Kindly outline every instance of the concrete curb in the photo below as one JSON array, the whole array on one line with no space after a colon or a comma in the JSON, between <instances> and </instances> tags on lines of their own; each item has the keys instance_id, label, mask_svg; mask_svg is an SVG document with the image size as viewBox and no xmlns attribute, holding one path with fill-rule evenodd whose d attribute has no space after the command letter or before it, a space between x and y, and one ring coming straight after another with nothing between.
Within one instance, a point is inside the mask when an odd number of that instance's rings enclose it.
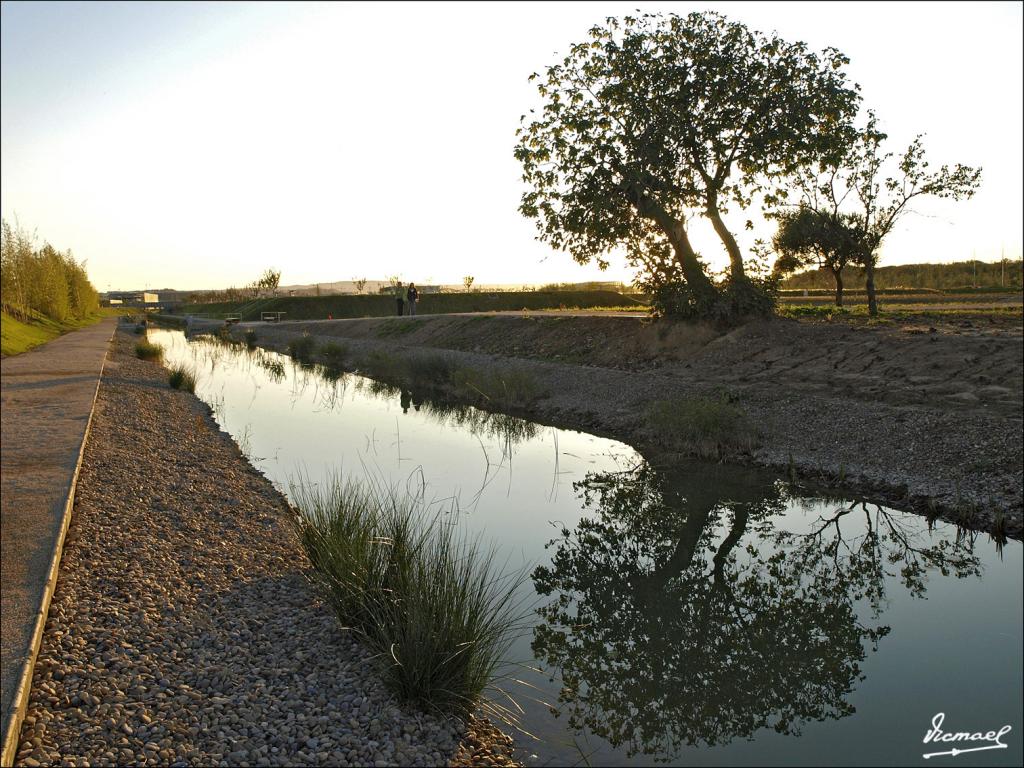
<instances>
[{"instance_id":1,"label":"concrete curb","mask_svg":"<svg viewBox=\"0 0 1024 768\"><path fill-rule=\"evenodd\" d=\"M28 656L15 690L10 717L2 737L2 749L0 753L0 766L6 768L13 765L17 752L21 728L27 709L35 663L42 641L49 608L59 575L59 568L65 539L72 513L77 482L83 459L105 366L109 353L109 346L117 331L116 324L108 341L108 347L103 356L89 414L69 488L60 531L51 554L41 607L36 615Z\"/></svg>"}]
</instances>

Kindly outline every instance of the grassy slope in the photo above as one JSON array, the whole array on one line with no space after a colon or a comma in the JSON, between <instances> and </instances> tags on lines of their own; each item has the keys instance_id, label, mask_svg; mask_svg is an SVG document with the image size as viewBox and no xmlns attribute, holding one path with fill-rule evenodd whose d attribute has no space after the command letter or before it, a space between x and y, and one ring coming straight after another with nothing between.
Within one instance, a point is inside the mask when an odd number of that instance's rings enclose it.
<instances>
[{"instance_id":1,"label":"grassy slope","mask_svg":"<svg viewBox=\"0 0 1024 768\"><path fill-rule=\"evenodd\" d=\"M19 354L49 341L63 334L95 323L111 314L119 314L108 310L102 310L81 320L71 320L59 323L47 317L39 316L23 322L5 313L0 313L0 354L7 356Z\"/></svg>"},{"instance_id":2,"label":"grassy slope","mask_svg":"<svg viewBox=\"0 0 1024 768\"><path fill-rule=\"evenodd\" d=\"M538 292L485 292L426 294L421 296L417 304L417 313L422 314L537 309L623 307L637 303L633 298L611 291L562 291ZM287 320L304 320L325 319L329 314L336 318L371 317L387 317L395 314L395 300L389 296L373 295L335 295L319 297L285 297L263 300L244 316L242 320L259 319L261 311L283 311ZM186 305L181 311L187 313L206 314L214 318L239 311L245 303L219 303L213 304Z\"/></svg>"}]
</instances>

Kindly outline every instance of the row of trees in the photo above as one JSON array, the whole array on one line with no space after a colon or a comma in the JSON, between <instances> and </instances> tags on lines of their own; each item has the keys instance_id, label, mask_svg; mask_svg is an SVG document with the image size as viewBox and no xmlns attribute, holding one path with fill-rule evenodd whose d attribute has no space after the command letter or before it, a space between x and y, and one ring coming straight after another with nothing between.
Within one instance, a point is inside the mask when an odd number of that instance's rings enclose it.
<instances>
[{"instance_id":1,"label":"row of trees","mask_svg":"<svg viewBox=\"0 0 1024 768\"><path fill-rule=\"evenodd\" d=\"M24 321L40 314L58 322L74 319L82 319L99 308L98 293L88 279L84 263L77 262L70 251L60 252L47 242L36 248L37 238L3 219L0 249L0 303L4 312Z\"/></svg>"},{"instance_id":2,"label":"row of trees","mask_svg":"<svg viewBox=\"0 0 1024 768\"><path fill-rule=\"evenodd\" d=\"M833 47L816 54L804 44L757 32L715 13L693 13L686 16L653 14L612 18L590 30L590 39L572 46L563 60L534 75L543 104L522 117L515 151L527 186L519 211L536 221L540 240L571 254L581 265L593 261L605 268L608 251L623 247L631 264L639 269L639 286L652 293L658 311L679 316L730 317L770 311L772 278L758 257L771 254L766 243L745 256L724 217L732 210L746 210L758 201L767 215L779 217L782 224L808 212L779 242L790 260L821 246L800 240L812 213L828 231L827 253L838 251L864 265L871 312L875 313L873 270L880 246L913 199L925 195L962 199L972 195L980 182L980 170L959 165L929 172L919 135L893 166L873 112L862 128L855 125L861 99L858 86L848 82L844 69L850 60ZM730 260L727 274L715 281L689 240L690 224L697 215L709 220Z\"/></svg>"},{"instance_id":3,"label":"row of trees","mask_svg":"<svg viewBox=\"0 0 1024 768\"><path fill-rule=\"evenodd\" d=\"M875 280L877 289L965 289L970 288L1020 290L1024 281L1024 265L1020 259L1004 258L994 263L976 260L946 263L925 263L876 267ZM786 289L834 289L836 285L832 272L827 266L813 262L807 266L825 266L825 269L811 269L788 276L779 285Z\"/></svg>"},{"instance_id":4,"label":"row of trees","mask_svg":"<svg viewBox=\"0 0 1024 768\"><path fill-rule=\"evenodd\" d=\"M192 293L191 302L199 304L252 301L268 293L272 296L276 295L280 283L281 271L269 267L260 277L240 288L232 286L226 289Z\"/></svg>"}]
</instances>

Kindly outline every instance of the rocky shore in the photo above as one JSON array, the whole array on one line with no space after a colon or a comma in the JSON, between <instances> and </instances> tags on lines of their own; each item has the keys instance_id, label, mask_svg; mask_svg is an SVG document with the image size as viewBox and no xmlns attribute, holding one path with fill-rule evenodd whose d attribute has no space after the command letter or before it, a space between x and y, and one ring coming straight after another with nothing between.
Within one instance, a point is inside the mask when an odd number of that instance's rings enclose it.
<instances>
[{"instance_id":1,"label":"rocky shore","mask_svg":"<svg viewBox=\"0 0 1024 768\"><path fill-rule=\"evenodd\" d=\"M138 337L118 332L103 375L57 585L38 659L16 761L18 765L512 765L510 740L486 721L463 722L402 708L383 687L372 658L338 622L307 580L308 564L287 523L287 503L278 491L248 463L235 443L214 422L207 407L190 394L169 389L163 367L133 358L132 347Z\"/></svg>"},{"instance_id":2,"label":"rocky shore","mask_svg":"<svg viewBox=\"0 0 1024 768\"><path fill-rule=\"evenodd\" d=\"M654 324L636 318L509 315L488 316L401 318L258 324L232 329L236 339L252 329L258 345L284 353L290 340L309 333L320 343L343 343L357 367L375 352L409 357L445 356L455 364L529 374L543 394L523 410L495 402L492 407L561 427L579 429L628 442L646 453L658 451L657 439L642 414L653 401L694 396L728 397L756 424L761 440L754 450L733 460L765 466L798 478L812 489L826 488L942 518L970 528L1021 538L1024 480L1021 401L1024 355L1019 318L1000 318L998 323L939 321L933 327L910 323L871 327L775 320L755 323L727 332L682 324Z\"/></svg>"}]
</instances>

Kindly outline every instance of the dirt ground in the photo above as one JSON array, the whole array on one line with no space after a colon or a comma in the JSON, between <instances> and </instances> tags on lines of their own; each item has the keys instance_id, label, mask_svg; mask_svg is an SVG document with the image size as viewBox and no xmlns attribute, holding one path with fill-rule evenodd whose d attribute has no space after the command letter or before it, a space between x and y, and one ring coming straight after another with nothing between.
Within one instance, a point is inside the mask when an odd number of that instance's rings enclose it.
<instances>
[{"instance_id":1,"label":"dirt ground","mask_svg":"<svg viewBox=\"0 0 1024 768\"><path fill-rule=\"evenodd\" d=\"M631 371L649 371L741 387L783 387L800 392L816 392L840 397L958 412L977 410L1020 418L1024 385L1024 339L1020 317L995 316L979 319L924 317L883 324L775 319L752 323L726 333L700 324L658 322L634 316L580 316L549 314L498 314L315 322L288 324L291 330L326 336L388 340L406 346L439 348L596 366Z\"/></svg>"}]
</instances>

